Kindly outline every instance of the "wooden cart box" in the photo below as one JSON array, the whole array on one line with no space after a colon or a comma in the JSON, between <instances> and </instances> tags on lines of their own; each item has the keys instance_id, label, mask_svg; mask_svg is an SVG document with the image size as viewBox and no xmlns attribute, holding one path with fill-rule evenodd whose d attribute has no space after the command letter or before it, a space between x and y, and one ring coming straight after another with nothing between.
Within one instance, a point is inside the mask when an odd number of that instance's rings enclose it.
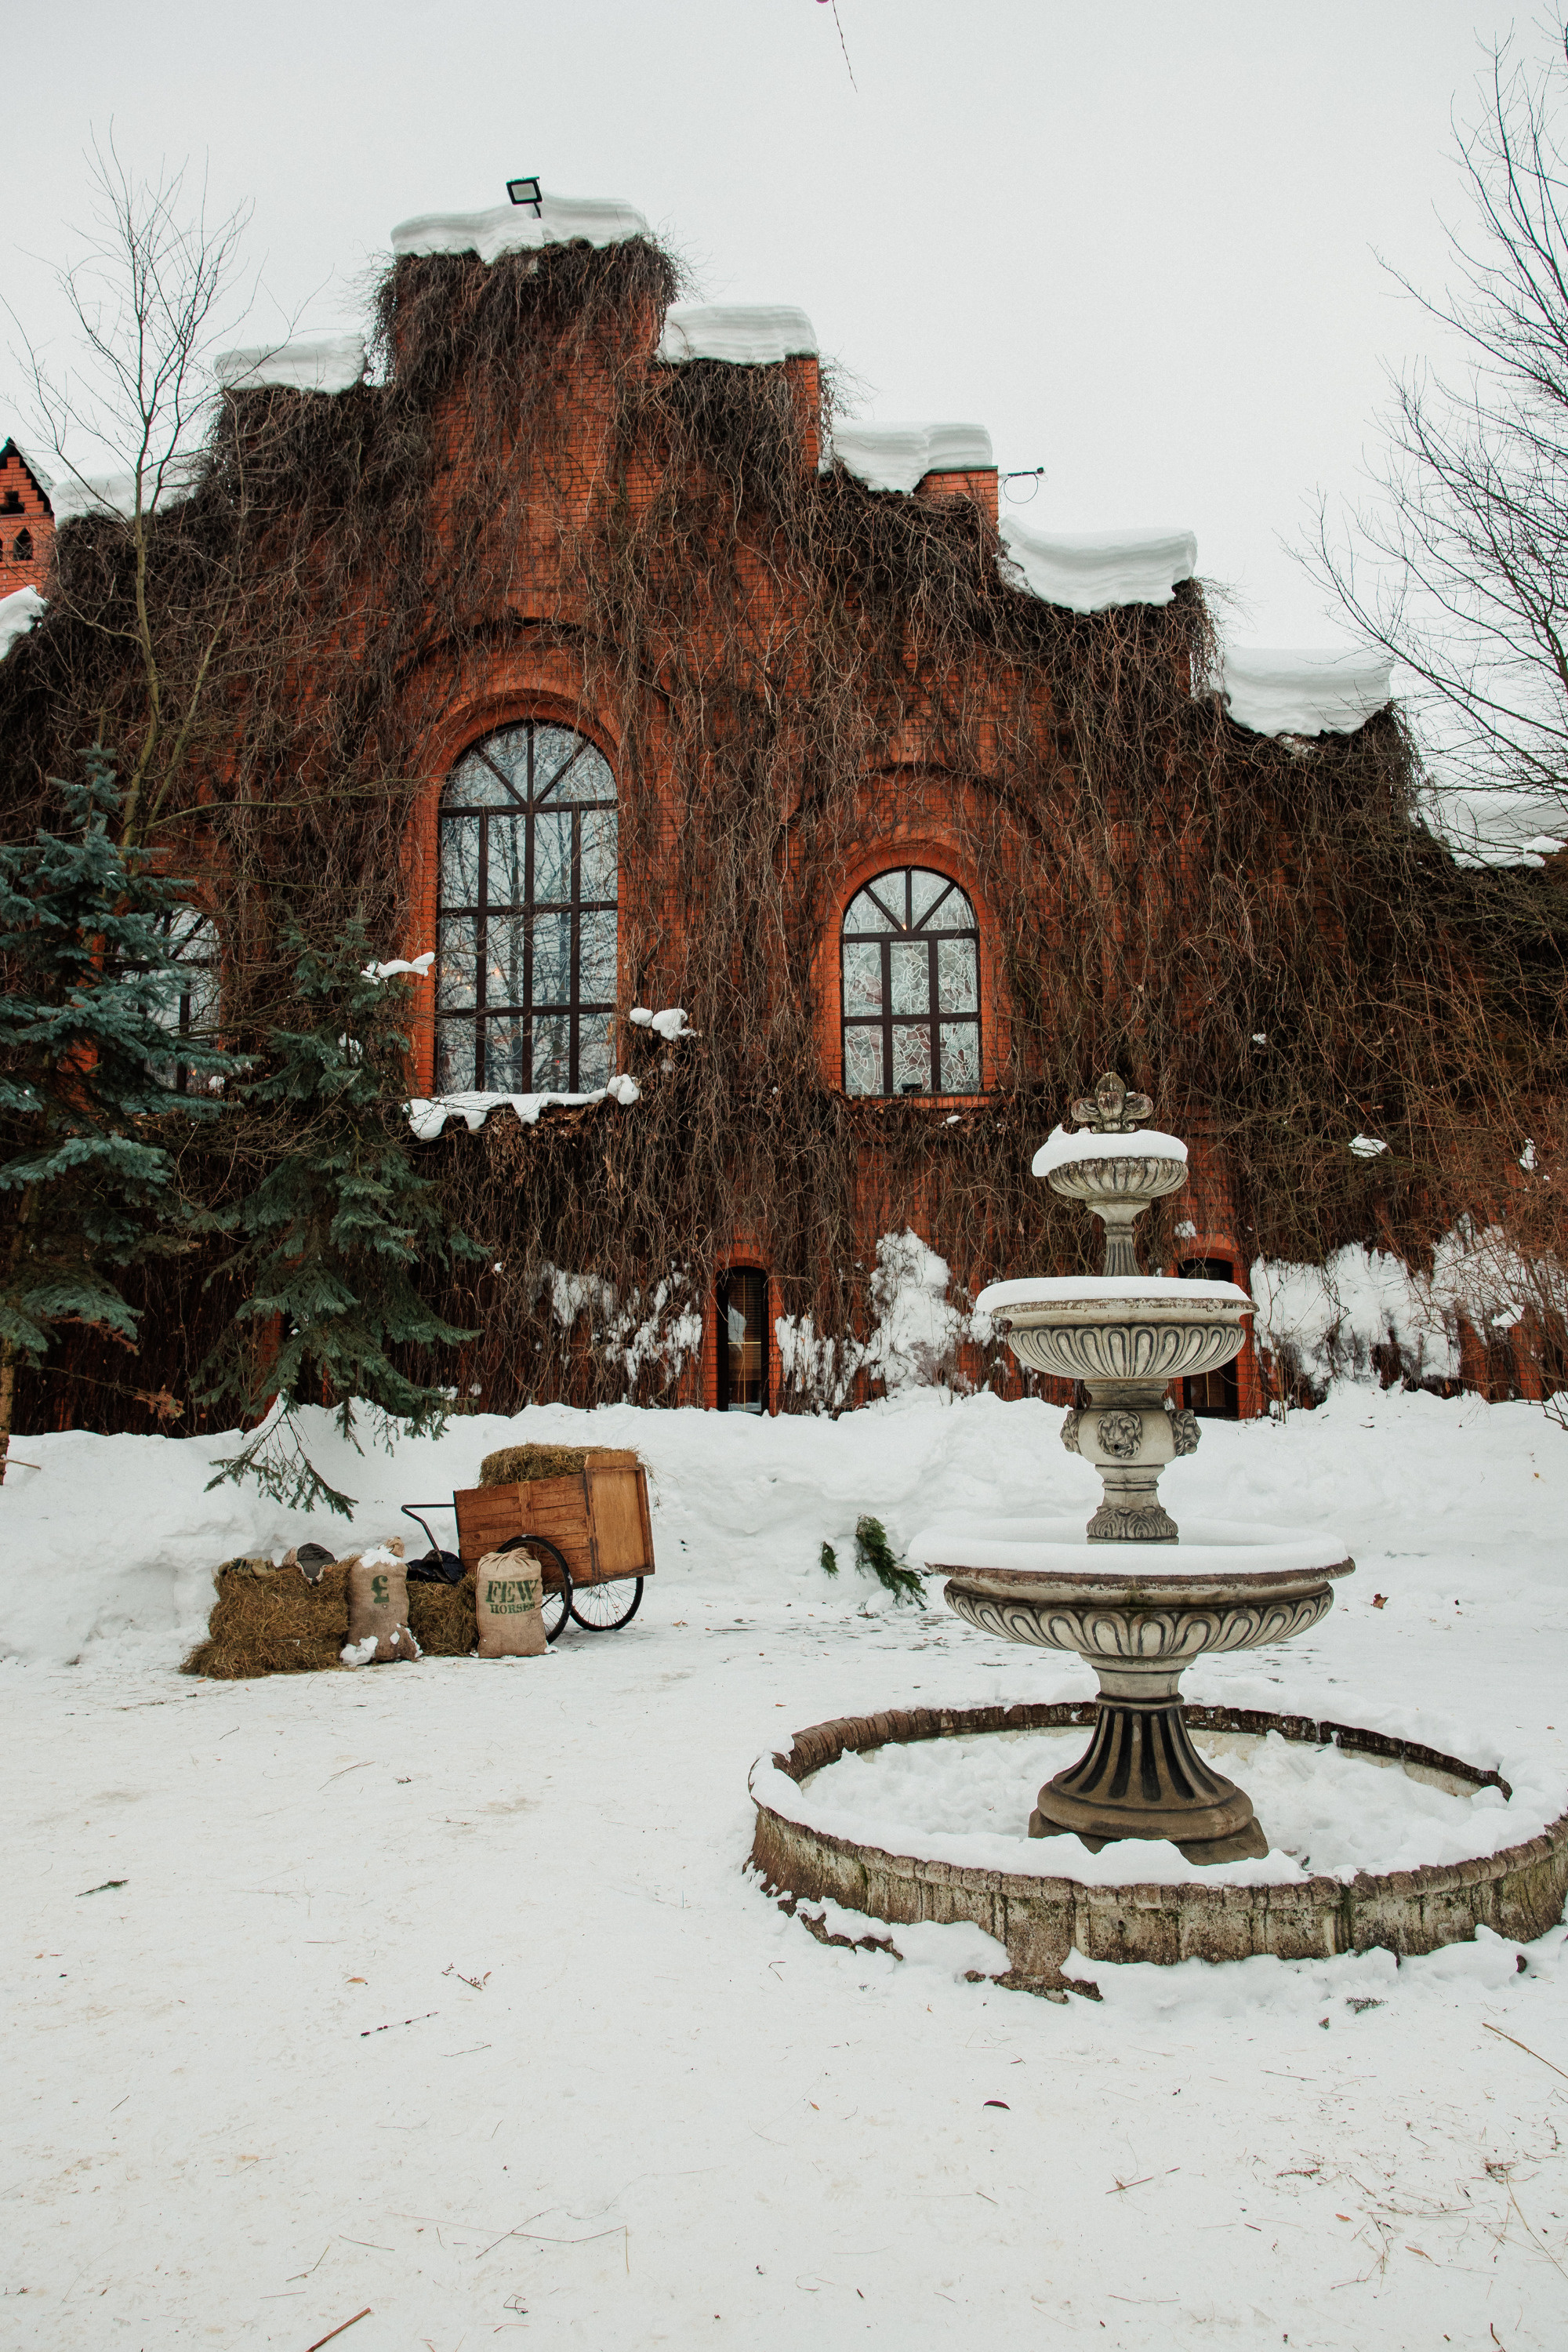
<instances>
[{"instance_id":1,"label":"wooden cart box","mask_svg":"<svg viewBox=\"0 0 1568 2352\"><path fill-rule=\"evenodd\" d=\"M651 1576L655 1568L646 1476L634 1452L607 1449L581 1473L518 1484L457 1490L454 1496L458 1530L458 1549L465 1570L474 1570L479 1559L513 1536L530 1531L552 1541L564 1555L574 1584L590 1585L611 1580ZM543 1579L547 1587L560 1581L546 1556Z\"/></svg>"}]
</instances>

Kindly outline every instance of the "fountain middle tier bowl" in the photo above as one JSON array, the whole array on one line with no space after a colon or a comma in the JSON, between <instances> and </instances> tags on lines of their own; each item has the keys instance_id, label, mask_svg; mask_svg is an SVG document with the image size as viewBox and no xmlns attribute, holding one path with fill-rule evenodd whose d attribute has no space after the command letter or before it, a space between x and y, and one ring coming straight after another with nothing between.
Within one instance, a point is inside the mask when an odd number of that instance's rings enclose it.
<instances>
[{"instance_id":1,"label":"fountain middle tier bowl","mask_svg":"<svg viewBox=\"0 0 1568 2352\"><path fill-rule=\"evenodd\" d=\"M975 1307L993 1318L1016 1355L1033 1368L1058 1377L1096 1381L1163 1381L1212 1370L1237 1355L1245 1340L1244 1318L1254 1307L1248 1293L1234 1284L1142 1275L1128 1276L1024 1277L991 1284L981 1292Z\"/></svg>"}]
</instances>

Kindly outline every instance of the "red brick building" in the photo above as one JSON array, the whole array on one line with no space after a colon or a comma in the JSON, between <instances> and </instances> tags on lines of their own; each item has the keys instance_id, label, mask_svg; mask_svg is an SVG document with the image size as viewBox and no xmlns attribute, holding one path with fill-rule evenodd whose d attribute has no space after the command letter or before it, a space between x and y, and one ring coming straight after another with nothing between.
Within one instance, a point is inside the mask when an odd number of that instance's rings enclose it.
<instances>
[{"instance_id":1,"label":"red brick building","mask_svg":"<svg viewBox=\"0 0 1568 2352\"><path fill-rule=\"evenodd\" d=\"M0 446L0 598L26 587L43 590L47 577L55 530L54 514L47 479L26 458L12 438Z\"/></svg>"}]
</instances>

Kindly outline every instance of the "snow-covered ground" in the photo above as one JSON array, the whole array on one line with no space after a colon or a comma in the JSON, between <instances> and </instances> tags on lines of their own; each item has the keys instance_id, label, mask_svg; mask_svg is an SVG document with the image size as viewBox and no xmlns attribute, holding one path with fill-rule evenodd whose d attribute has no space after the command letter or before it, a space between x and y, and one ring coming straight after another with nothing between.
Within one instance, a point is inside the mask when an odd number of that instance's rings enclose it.
<instances>
[{"instance_id":1,"label":"snow-covered ground","mask_svg":"<svg viewBox=\"0 0 1568 2352\"><path fill-rule=\"evenodd\" d=\"M1057 2344L1558 2351L1568 2333L1568 1967L1559 1929L1521 1956L1493 1937L1397 1968L1384 1953L1321 1964L1123 1969L1074 1962L1104 1999L1059 2006L968 1981L978 1930L901 1931L907 1958L817 1945L747 1878L749 1765L799 1726L889 1705L1059 1697L1090 1686L1075 1661L990 1642L942 1610L899 1609L851 1567L856 1517L877 1514L900 1543L928 1523L1089 1507L1092 1474L1058 1446L1050 1408L921 1393L836 1422L615 1411L461 1420L440 1444L322 1459L368 1539L395 1531L395 1503L448 1493L503 1438L635 1443L651 1467L659 1570L632 1626L607 1637L571 1633L542 1661L455 1661L228 1685L180 1678L176 1662L201 1628L216 1559L337 1530L205 1482L212 1442L29 1436L0 1496L6 1811L0 2344L20 2347L309 2347L350 2319L343 2352L468 2352L506 2332L563 2347ZM1568 1786L1568 1435L1536 1410L1347 1387L1285 1424L1216 1425L1162 1487L1176 1514L1342 1529L1361 1565L1323 1626L1284 1649L1202 1664L1191 1691L1405 1730L1537 1786Z\"/></svg>"}]
</instances>

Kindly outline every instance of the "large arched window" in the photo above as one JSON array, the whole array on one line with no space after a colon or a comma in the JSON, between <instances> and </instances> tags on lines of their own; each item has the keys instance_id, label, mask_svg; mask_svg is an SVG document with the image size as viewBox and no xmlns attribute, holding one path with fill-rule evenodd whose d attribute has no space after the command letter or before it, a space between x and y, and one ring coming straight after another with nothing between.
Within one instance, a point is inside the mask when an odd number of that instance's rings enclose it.
<instances>
[{"instance_id":1,"label":"large arched window","mask_svg":"<svg viewBox=\"0 0 1568 2352\"><path fill-rule=\"evenodd\" d=\"M977 924L972 903L955 883L939 873L913 866L884 874L857 894L844 919L842 946L844 1087L847 1094L881 1096L975 1093L981 1087Z\"/></svg>"},{"instance_id":2,"label":"large arched window","mask_svg":"<svg viewBox=\"0 0 1568 2352\"><path fill-rule=\"evenodd\" d=\"M587 1092L605 1086L610 1076L616 971L616 815L615 778L602 754L584 736L560 725L529 721L505 729L468 751L447 781L440 809L436 1076L437 1091Z\"/></svg>"}]
</instances>

